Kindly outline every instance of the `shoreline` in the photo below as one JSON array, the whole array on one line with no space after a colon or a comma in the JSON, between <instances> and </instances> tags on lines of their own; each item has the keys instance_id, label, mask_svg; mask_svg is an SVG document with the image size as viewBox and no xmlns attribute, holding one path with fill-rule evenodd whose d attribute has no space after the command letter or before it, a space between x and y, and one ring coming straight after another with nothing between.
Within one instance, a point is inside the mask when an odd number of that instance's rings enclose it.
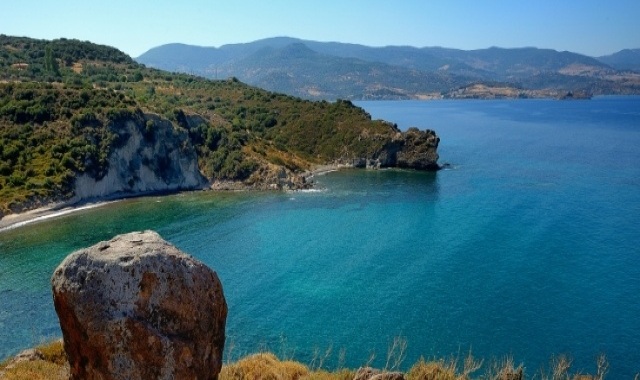
<instances>
[{"instance_id":1,"label":"shoreline","mask_svg":"<svg viewBox=\"0 0 640 380\"><path fill-rule=\"evenodd\" d=\"M61 202L55 203L42 207L18 213L6 215L0 219L0 233L2 233L31 224L56 218L76 212L105 206L113 203L132 198L174 194L177 192L154 191L136 194L118 195L112 195L97 199L92 199L75 202ZM323 175L331 172L349 168L353 168L353 165L339 164L332 164L328 165L320 165L302 174L306 178L310 180L315 176ZM240 182L234 182L234 188L222 188L216 187L216 183L210 184L204 191L236 191L240 190L253 191L259 191ZM192 191L202 191L202 189L189 190Z\"/></svg>"},{"instance_id":2,"label":"shoreline","mask_svg":"<svg viewBox=\"0 0 640 380\"><path fill-rule=\"evenodd\" d=\"M18 228L31 224L55 218L84 210L100 207L122 200L126 198L110 199L106 198L102 200L96 200L85 202L81 202L73 204L57 203L20 213L5 215L0 221L0 233L6 232Z\"/></svg>"}]
</instances>

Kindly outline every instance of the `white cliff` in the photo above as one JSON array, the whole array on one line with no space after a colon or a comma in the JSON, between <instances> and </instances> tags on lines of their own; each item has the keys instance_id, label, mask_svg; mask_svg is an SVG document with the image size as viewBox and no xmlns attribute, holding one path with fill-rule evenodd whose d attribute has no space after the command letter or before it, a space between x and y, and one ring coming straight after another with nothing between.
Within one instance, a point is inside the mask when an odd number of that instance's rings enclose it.
<instances>
[{"instance_id":1,"label":"white cliff","mask_svg":"<svg viewBox=\"0 0 640 380\"><path fill-rule=\"evenodd\" d=\"M86 173L76 177L73 201L77 202L85 199L132 195L142 193L196 189L205 187L207 182L198 169L197 155L187 136L187 132L174 127L171 122L156 115L146 114L141 118L134 118L118 121L111 127L120 135L120 141L109 155L109 169L104 177L97 179Z\"/></svg>"}]
</instances>

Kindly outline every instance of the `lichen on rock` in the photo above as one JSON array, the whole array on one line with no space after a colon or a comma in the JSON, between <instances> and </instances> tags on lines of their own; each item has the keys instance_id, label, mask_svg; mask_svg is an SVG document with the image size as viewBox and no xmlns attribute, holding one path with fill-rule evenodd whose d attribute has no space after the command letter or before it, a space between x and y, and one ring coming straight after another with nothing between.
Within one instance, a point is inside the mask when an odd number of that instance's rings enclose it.
<instances>
[{"instance_id":1,"label":"lichen on rock","mask_svg":"<svg viewBox=\"0 0 640 380\"><path fill-rule=\"evenodd\" d=\"M52 277L53 299L63 333L65 351L70 363L72 379L216 379L221 368L224 343L227 308L221 284L216 273L202 263L187 255L165 241L153 230L126 234L75 252L68 256L55 271Z\"/></svg>"}]
</instances>

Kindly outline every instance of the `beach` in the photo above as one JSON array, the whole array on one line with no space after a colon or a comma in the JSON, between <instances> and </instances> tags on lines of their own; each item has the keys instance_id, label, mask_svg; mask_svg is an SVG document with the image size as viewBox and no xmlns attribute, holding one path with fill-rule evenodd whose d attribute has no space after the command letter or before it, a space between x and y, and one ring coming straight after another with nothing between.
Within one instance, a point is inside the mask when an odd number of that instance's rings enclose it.
<instances>
[{"instance_id":1,"label":"beach","mask_svg":"<svg viewBox=\"0 0 640 380\"><path fill-rule=\"evenodd\" d=\"M103 198L77 202L65 202L53 203L49 205L35 209L18 213L6 215L0 220L0 233L34 223L47 220L83 210L104 206L127 198L163 194L168 192L145 192L139 194L123 196L110 196ZM349 168L353 168L353 165L343 164L331 164L327 165L320 165L302 175L309 179L334 171ZM224 191L255 190L241 183L226 182L224 183L214 183L210 185L209 189L213 191Z\"/></svg>"},{"instance_id":2,"label":"beach","mask_svg":"<svg viewBox=\"0 0 640 380\"><path fill-rule=\"evenodd\" d=\"M105 200L86 203L72 204L58 203L20 213L5 215L0 221L0 233L6 231L24 226L29 224L47 220L83 210L99 207L118 201L116 200Z\"/></svg>"}]
</instances>

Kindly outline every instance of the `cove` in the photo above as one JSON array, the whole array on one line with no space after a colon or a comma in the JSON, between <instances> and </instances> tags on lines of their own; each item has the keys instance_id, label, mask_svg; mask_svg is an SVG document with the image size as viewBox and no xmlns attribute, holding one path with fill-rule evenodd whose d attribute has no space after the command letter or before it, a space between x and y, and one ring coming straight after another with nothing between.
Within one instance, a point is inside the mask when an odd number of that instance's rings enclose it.
<instances>
[{"instance_id":1,"label":"cove","mask_svg":"<svg viewBox=\"0 0 640 380\"><path fill-rule=\"evenodd\" d=\"M227 353L232 359L264 348L309 364L315 353L333 349L326 365L356 367L366 363L375 351L374 365L383 366L387 348L397 335L408 339L407 366L418 359L472 353L488 360L510 355L532 375L555 354L565 353L573 357L573 368L593 372L596 355L605 352L610 362L610 378L633 378L640 362L640 266L640 233L640 97L605 97L583 102L564 102L545 100L510 101L358 102L375 118L389 119L405 129L411 126L438 131L440 160L452 166L435 174L396 170L347 170L319 176L314 192L223 193L201 192L127 200L1 233L0 243L0 357L4 358L45 339L60 336L48 282L54 267L71 251L131 230L155 229L167 240L214 268L222 281L229 306Z\"/></svg>"}]
</instances>

